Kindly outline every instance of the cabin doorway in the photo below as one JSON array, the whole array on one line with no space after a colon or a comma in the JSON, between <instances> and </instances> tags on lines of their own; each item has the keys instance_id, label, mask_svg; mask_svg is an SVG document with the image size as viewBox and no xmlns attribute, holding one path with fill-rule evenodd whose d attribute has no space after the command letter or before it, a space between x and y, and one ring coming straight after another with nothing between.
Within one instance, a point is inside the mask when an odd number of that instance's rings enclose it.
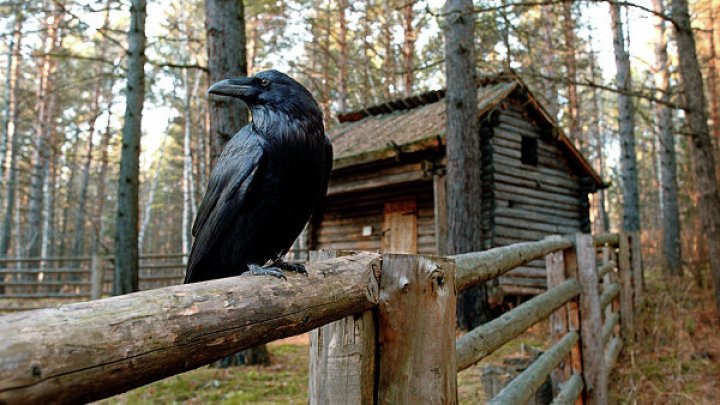
<instances>
[{"instance_id":1,"label":"cabin doorway","mask_svg":"<svg viewBox=\"0 0 720 405\"><path fill-rule=\"evenodd\" d=\"M383 252L396 253L417 254L417 202L416 198L388 202L384 203L384 211L383 234L381 247Z\"/></svg>"}]
</instances>

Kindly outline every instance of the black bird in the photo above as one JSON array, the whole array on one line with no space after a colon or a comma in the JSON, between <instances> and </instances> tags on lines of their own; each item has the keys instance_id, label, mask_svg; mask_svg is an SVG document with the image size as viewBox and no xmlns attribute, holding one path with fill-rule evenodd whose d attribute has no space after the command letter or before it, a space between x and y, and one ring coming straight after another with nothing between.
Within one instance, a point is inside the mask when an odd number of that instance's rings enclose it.
<instances>
[{"instance_id":1,"label":"black bird","mask_svg":"<svg viewBox=\"0 0 720 405\"><path fill-rule=\"evenodd\" d=\"M192 233L195 238L188 261L185 283L189 283L238 275L249 270L254 274L284 277L281 270L305 273L304 266L286 263L281 260L309 219L316 205L326 192L332 166L333 156L331 143L324 133L322 113L317 103L309 91L287 75L274 70L267 70L251 77L233 78L214 83L208 93L243 99L251 111L252 121L238 132L228 143L218 159L210 177L208 186L193 225Z\"/></svg>"}]
</instances>

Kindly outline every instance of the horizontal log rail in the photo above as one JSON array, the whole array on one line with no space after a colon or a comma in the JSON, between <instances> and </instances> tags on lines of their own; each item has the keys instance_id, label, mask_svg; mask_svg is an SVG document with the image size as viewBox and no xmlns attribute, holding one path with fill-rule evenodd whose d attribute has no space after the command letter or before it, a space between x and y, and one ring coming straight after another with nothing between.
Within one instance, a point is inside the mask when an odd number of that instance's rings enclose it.
<instances>
[{"instance_id":1,"label":"horizontal log rail","mask_svg":"<svg viewBox=\"0 0 720 405\"><path fill-rule=\"evenodd\" d=\"M606 264L605 264L598 268L598 276L601 278L612 271L613 271L616 266L616 264L612 261L610 261Z\"/></svg>"},{"instance_id":2,"label":"horizontal log rail","mask_svg":"<svg viewBox=\"0 0 720 405\"><path fill-rule=\"evenodd\" d=\"M457 366L459 371L466 369L492 353L503 345L521 334L534 324L546 318L553 312L579 294L580 288L576 280L567 280L563 284L533 298L497 318L474 329L458 338L456 345Z\"/></svg>"},{"instance_id":3,"label":"horizontal log rail","mask_svg":"<svg viewBox=\"0 0 720 405\"><path fill-rule=\"evenodd\" d=\"M323 399L377 398L378 402L402 402L421 391L441 402L455 402L455 373L473 365L550 315L554 344L502 390L491 403L520 403L528 400L550 375L559 393L553 403L570 404L580 397L589 404L606 403L607 377L620 355L634 306L626 301L627 291L633 291L633 277L639 255L635 234L576 235L569 237L554 236L538 242L528 242L445 258L428 256L360 253L336 257L307 265L309 276L291 275L287 281L264 277L241 276L186 285L179 285L110 298L0 316L0 403L86 402L102 398L207 364L251 346L315 329L314 351L310 404L327 403ZM455 292L494 279L523 264L546 258L549 289L491 321L455 339L454 316ZM145 283L181 280L179 275L146 273L139 278ZM47 285L90 285L84 279L64 282L48 276ZM12 288L38 284L33 280L12 279L4 285ZM154 270L171 269L182 265L145 262ZM328 383L335 379L358 382L363 387L356 394L354 385ZM13 297L44 298L48 295L15 291ZM183 255L150 255L147 260L177 259ZM55 297L89 297L84 293L57 293ZM596 263L599 248L604 254L600 267ZM322 374L334 373L331 380ZM93 289L102 284L92 281Z\"/></svg>"},{"instance_id":4,"label":"horizontal log rail","mask_svg":"<svg viewBox=\"0 0 720 405\"><path fill-rule=\"evenodd\" d=\"M515 378L496 396L487 404L498 405L510 405L527 403L538 388L546 381L549 374L569 353L572 348L577 342L579 337L577 331L570 331L559 341L537 359L520 374Z\"/></svg>"},{"instance_id":5,"label":"horizontal log rail","mask_svg":"<svg viewBox=\"0 0 720 405\"><path fill-rule=\"evenodd\" d=\"M94 301L0 316L0 403L86 402L109 396L172 375L204 365L248 347L308 331L327 323L374 307L378 301L378 281L374 272L380 261L378 254L363 253L312 264L308 276L291 276L287 281L264 277L233 277L136 293Z\"/></svg>"},{"instance_id":6,"label":"horizontal log rail","mask_svg":"<svg viewBox=\"0 0 720 405\"><path fill-rule=\"evenodd\" d=\"M602 334L602 344L604 348L607 345L613 335L614 329L619 323L620 319L620 315L616 312L614 312L606 319L603 325Z\"/></svg>"},{"instance_id":7,"label":"horizontal log rail","mask_svg":"<svg viewBox=\"0 0 720 405\"><path fill-rule=\"evenodd\" d=\"M544 258L549 253L568 248L574 244L569 239L559 237L535 242L524 242L480 252L469 253L452 256L455 260L457 272L456 287L460 291L493 279L515 268L536 259Z\"/></svg>"},{"instance_id":8,"label":"horizontal log rail","mask_svg":"<svg viewBox=\"0 0 720 405\"><path fill-rule=\"evenodd\" d=\"M561 385L561 388L558 394L550 405L572 405L576 404L577 398L581 395L584 385L582 378L579 374L573 374L570 379Z\"/></svg>"},{"instance_id":9,"label":"horizontal log rail","mask_svg":"<svg viewBox=\"0 0 720 405\"><path fill-rule=\"evenodd\" d=\"M604 233L602 234L594 235L593 237L595 246L606 246L604 245L613 246L618 246L619 244L620 237L618 233Z\"/></svg>"},{"instance_id":10,"label":"horizontal log rail","mask_svg":"<svg viewBox=\"0 0 720 405\"><path fill-rule=\"evenodd\" d=\"M605 289L600 297L600 307L601 309L606 307L613 301L615 297L617 297L620 292L620 286L616 283L610 283Z\"/></svg>"}]
</instances>

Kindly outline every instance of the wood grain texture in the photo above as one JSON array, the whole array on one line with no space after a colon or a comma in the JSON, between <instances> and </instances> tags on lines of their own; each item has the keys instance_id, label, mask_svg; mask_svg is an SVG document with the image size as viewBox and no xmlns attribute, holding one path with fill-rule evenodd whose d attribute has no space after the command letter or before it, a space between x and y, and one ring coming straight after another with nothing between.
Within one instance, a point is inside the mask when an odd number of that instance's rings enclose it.
<instances>
[{"instance_id":1,"label":"wood grain texture","mask_svg":"<svg viewBox=\"0 0 720 405\"><path fill-rule=\"evenodd\" d=\"M379 363L378 404L426 403L445 404L457 402L455 351L455 309L456 305L455 266L453 261L438 257L385 254L383 258L383 274L381 279L379 313L379 338L380 342Z\"/></svg>"},{"instance_id":2,"label":"wood grain texture","mask_svg":"<svg viewBox=\"0 0 720 405\"><path fill-rule=\"evenodd\" d=\"M576 234L576 246L578 270L578 278L582 291L580 296L581 314L581 333L583 368L588 404L607 404L607 378L601 342L602 337L601 332L602 322L599 291L599 285L596 267L596 254L592 235Z\"/></svg>"},{"instance_id":3,"label":"wood grain texture","mask_svg":"<svg viewBox=\"0 0 720 405\"><path fill-rule=\"evenodd\" d=\"M576 280L567 280L560 285L531 299L499 317L472 330L457 339L456 350L458 371L464 370L487 356L512 339L520 335L537 322L546 318L557 309L578 295L581 290Z\"/></svg>"},{"instance_id":4,"label":"wood grain texture","mask_svg":"<svg viewBox=\"0 0 720 405\"><path fill-rule=\"evenodd\" d=\"M551 252L546 257L547 279L547 288L551 289L558 286L566 280L564 260L564 251ZM550 315L549 320L551 338L553 343L559 341L568 331L568 320L567 305L563 305ZM571 374L571 367L569 363L563 363L551 373L551 377L553 388L553 393L557 393L559 389L560 384L568 379Z\"/></svg>"},{"instance_id":5,"label":"wood grain texture","mask_svg":"<svg viewBox=\"0 0 720 405\"><path fill-rule=\"evenodd\" d=\"M349 316L311 331L310 336L309 386L308 397L309 404L362 404L373 403L376 389L375 385L377 333L376 324L376 315L372 309L358 314ZM348 256L351 252L321 251L312 251L309 260L313 262L331 259L340 256Z\"/></svg>"},{"instance_id":6,"label":"wood grain texture","mask_svg":"<svg viewBox=\"0 0 720 405\"><path fill-rule=\"evenodd\" d=\"M0 402L10 403L85 402L105 397L210 363L232 353L263 343L308 331L326 323L375 307L378 297L378 283L374 272L379 264L379 255L364 253L308 265L309 276L290 276L287 281L266 277L240 276L187 285L182 285L99 300L13 314L0 317Z\"/></svg>"},{"instance_id":7,"label":"wood grain texture","mask_svg":"<svg viewBox=\"0 0 720 405\"><path fill-rule=\"evenodd\" d=\"M633 283L631 257L631 247L628 233L621 233L619 243L619 260L618 267L621 290L620 299L621 326L623 338L627 340L633 340L635 335L635 329L633 301Z\"/></svg>"},{"instance_id":8,"label":"wood grain texture","mask_svg":"<svg viewBox=\"0 0 720 405\"><path fill-rule=\"evenodd\" d=\"M551 252L571 247L573 243L565 239L553 239L544 241L519 243L512 246L507 246L491 249L486 251L463 254L453 256L456 262L457 270L457 287L460 291L471 286L487 281L507 272L516 267L542 257Z\"/></svg>"}]
</instances>

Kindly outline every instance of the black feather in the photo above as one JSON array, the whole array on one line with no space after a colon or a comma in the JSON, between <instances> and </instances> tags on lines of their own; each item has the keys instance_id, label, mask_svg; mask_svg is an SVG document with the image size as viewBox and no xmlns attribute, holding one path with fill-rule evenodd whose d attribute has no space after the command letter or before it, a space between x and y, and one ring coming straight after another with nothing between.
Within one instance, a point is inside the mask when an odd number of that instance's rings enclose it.
<instances>
[{"instance_id":1,"label":"black feather","mask_svg":"<svg viewBox=\"0 0 720 405\"><path fill-rule=\"evenodd\" d=\"M191 234L195 237L188 262L185 283L194 282L237 275L247 271L249 264L262 265L283 255L300 233L310 217L316 205L326 192L332 166L333 154L329 139L325 136L321 111L311 94L301 85L289 77L277 71L265 71L252 77L225 80L211 87L210 92L242 98L248 105L252 114L252 122L240 130L230 141L217 161L210 178L206 193L197 213Z\"/></svg>"}]
</instances>

